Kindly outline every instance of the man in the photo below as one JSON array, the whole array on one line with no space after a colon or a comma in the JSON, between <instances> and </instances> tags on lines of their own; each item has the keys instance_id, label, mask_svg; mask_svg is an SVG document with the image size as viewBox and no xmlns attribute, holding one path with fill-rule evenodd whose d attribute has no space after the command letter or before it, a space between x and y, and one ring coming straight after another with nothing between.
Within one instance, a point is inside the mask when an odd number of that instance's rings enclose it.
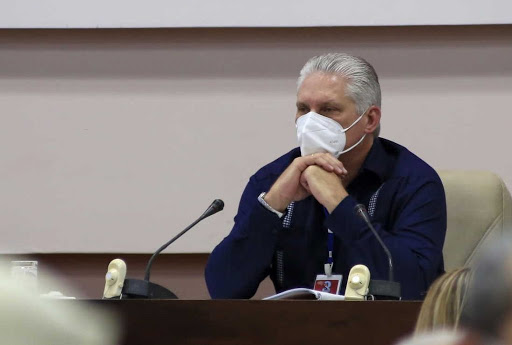
<instances>
[{"instance_id":1,"label":"man","mask_svg":"<svg viewBox=\"0 0 512 345\"><path fill-rule=\"evenodd\" d=\"M301 70L298 82L296 123L300 148L296 148L259 170L250 180L243 194L232 231L213 251L208 262L205 274L209 292L213 298L251 298L266 275L270 275L277 292L299 287L312 288L316 277L338 275L345 277L340 290L343 294L349 269L356 264L364 264L370 269L372 279L386 279L388 274L388 260L382 248L363 220L355 214L354 208L359 202L368 208L373 225L391 252L394 261L395 279L402 284L402 299L420 299L430 284L443 270L442 248L446 229L446 210L444 190L441 181L433 169L402 146L378 137L381 114L380 86L377 75L372 66L363 59L345 54L328 54L310 59Z\"/></svg>"}]
</instances>

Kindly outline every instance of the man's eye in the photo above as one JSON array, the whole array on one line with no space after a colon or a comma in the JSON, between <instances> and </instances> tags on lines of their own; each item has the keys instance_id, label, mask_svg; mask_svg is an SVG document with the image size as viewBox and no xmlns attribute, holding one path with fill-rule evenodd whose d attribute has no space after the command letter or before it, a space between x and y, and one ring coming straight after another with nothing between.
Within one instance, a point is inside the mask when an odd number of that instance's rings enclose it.
<instances>
[{"instance_id":1,"label":"man's eye","mask_svg":"<svg viewBox=\"0 0 512 345\"><path fill-rule=\"evenodd\" d=\"M304 114L308 112L308 109L304 107L298 107L297 110L298 113L304 113Z\"/></svg>"}]
</instances>

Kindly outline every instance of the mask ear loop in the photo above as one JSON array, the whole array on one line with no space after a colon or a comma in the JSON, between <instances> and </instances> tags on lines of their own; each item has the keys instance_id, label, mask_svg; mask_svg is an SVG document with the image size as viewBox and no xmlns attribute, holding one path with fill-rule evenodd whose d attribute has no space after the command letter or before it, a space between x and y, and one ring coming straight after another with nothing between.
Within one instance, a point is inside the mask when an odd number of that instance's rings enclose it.
<instances>
[{"instance_id":1,"label":"mask ear loop","mask_svg":"<svg viewBox=\"0 0 512 345\"><path fill-rule=\"evenodd\" d=\"M341 152L340 152L338 156L348 152L350 151L362 142L366 136L366 132L361 139L356 143L349 148ZM360 121L363 116L364 116L370 107L368 107L359 117L355 122L346 129L343 131L345 132L352 127L358 122Z\"/></svg>"},{"instance_id":2,"label":"mask ear loop","mask_svg":"<svg viewBox=\"0 0 512 345\"><path fill-rule=\"evenodd\" d=\"M366 136L366 134L364 134L362 138L356 143L349 148L339 153L339 155L341 155L350 151L362 142Z\"/></svg>"},{"instance_id":3,"label":"mask ear loop","mask_svg":"<svg viewBox=\"0 0 512 345\"><path fill-rule=\"evenodd\" d=\"M350 126L343 130L343 132L346 132L347 131L360 121L362 118L364 116L371 106L369 107L359 116L357 120L353 122Z\"/></svg>"}]
</instances>

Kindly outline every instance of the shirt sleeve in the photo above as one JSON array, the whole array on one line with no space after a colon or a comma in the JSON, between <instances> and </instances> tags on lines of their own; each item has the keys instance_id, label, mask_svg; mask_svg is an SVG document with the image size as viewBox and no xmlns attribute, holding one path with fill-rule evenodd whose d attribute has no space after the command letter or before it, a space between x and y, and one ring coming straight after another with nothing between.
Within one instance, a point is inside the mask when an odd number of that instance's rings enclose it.
<instances>
[{"instance_id":1,"label":"shirt sleeve","mask_svg":"<svg viewBox=\"0 0 512 345\"><path fill-rule=\"evenodd\" d=\"M393 203L390 214L386 215L390 220L386 229L381 222L371 220L372 224L388 248L393 258L395 280L401 283L403 299L420 299L433 280L438 276L442 261L442 251L446 229L446 201L443 187L440 180L424 179L416 177L406 179L391 198L376 202L388 202ZM358 262L348 262L350 266L361 262L369 267L372 279L383 279L387 280L389 267L387 258L382 248L373 234L364 221L357 216L354 211L357 201L352 197L348 195L327 218L325 225L341 239L343 250L349 252L348 258L357 258Z\"/></svg>"},{"instance_id":2,"label":"shirt sleeve","mask_svg":"<svg viewBox=\"0 0 512 345\"><path fill-rule=\"evenodd\" d=\"M267 183L261 183L253 176L246 187L240 201L238 212L235 218L235 224L230 234L214 249L209 258L205 271L205 277L210 296L215 299L251 298L255 293L260 283L268 275L278 239L278 233L282 227L282 221L276 214L266 209L257 199L259 194L271 186Z\"/></svg>"}]
</instances>

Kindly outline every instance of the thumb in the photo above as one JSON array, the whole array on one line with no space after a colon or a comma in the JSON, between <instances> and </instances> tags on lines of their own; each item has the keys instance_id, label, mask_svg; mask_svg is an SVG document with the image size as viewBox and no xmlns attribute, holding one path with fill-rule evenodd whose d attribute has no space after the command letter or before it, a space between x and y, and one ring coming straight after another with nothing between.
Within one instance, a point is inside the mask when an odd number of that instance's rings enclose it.
<instances>
[{"instance_id":1,"label":"thumb","mask_svg":"<svg viewBox=\"0 0 512 345\"><path fill-rule=\"evenodd\" d=\"M300 178L300 183L305 190L309 193L311 193L310 189L309 188L308 182L305 176L305 174L302 174Z\"/></svg>"}]
</instances>

